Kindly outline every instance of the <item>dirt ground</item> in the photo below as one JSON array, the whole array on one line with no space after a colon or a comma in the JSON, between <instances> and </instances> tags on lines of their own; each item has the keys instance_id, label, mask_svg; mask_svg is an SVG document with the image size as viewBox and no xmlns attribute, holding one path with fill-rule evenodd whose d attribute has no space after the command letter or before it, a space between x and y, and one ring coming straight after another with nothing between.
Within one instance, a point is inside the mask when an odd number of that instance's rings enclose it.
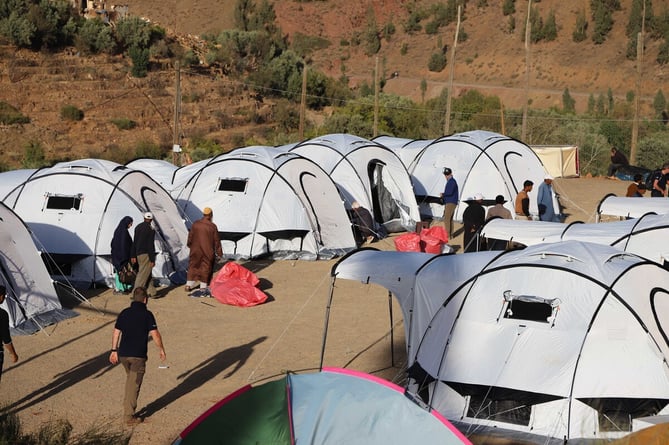
<instances>
[{"instance_id":1,"label":"dirt ground","mask_svg":"<svg viewBox=\"0 0 669 445\"><path fill-rule=\"evenodd\" d=\"M155 345L150 343L147 371L139 400L140 413L147 418L132 431L131 444L168 444L199 415L213 404L241 386L274 378L288 371L317 370L320 363L324 321L331 286L330 271L336 260L311 262L263 260L244 263L261 279L260 287L270 296L267 303L249 308L226 306L213 299L189 297L182 287L164 288L158 293L161 297L148 303L155 315L166 346L168 368L162 370ZM13 337L21 361L13 365L6 360L0 402L19 414L25 431L34 431L46 421L68 419L77 433L97 425L121 430L121 403L125 374L120 366L111 366L108 361L113 325L117 314L130 303L127 296L114 294L108 288L87 291L87 301L74 308L78 316L51 326L34 335ZM375 374L401 384L403 380L404 337L399 306L393 302L394 327L393 364L391 358L389 307L387 290L375 286L341 280L336 282L324 359L324 366L346 367ZM623 196L628 182L593 178L556 179L555 186L566 209L567 221L593 222L597 204L608 192ZM394 249L391 237L372 245L385 251ZM450 245L462 245L460 235Z\"/></svg>"}]
</instances>

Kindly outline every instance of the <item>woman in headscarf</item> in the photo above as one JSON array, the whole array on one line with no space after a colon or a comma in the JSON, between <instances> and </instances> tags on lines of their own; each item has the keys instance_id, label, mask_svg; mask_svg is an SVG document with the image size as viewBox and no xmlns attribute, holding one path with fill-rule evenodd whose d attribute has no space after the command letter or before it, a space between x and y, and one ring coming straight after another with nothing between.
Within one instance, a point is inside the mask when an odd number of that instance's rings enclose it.
<instances>
[{"instance_id":1,"label":"woman in headscarf","mask_svg":"<svg viewBox=\"0 0 669 445\"><path fill-rule=\"evenodd\" d=\"M133 219L129 216L124 216L119 223L115 230L111 243L111 258L115 273L115 280L116 290L120 292L124 292L129 290L131 286L121 283L118 272L123 269L130 260L131 255L132 239L129 230L133 223Z\"/></svg>"}]
</instances>

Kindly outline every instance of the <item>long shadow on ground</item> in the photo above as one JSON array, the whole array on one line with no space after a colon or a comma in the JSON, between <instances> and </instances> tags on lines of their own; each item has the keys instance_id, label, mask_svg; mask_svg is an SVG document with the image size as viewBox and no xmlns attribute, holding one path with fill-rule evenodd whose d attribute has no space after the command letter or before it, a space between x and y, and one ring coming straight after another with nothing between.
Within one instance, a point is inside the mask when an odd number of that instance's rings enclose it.
<instances>
[{"instance_id":1,"label":"long shadow on ground","mask_svg":"<svg viewBox=\"0 0 669 445\"><path fill-rule=\"evenodd\" d=\"M138 412L138 416L143 418L148 417L187 394L201 386L208 381L216 377L221 373L234 365L233 368L222 377L227 378L233 375L237 371L242 368L253 352L255 346L265 341L268 337L262 336L253 341L243 345L227 349L216 354L197 365L192 369L178 376L177 380L184 379L178 385L156 400L152 402Z\"/></svg>"}]
</instances>

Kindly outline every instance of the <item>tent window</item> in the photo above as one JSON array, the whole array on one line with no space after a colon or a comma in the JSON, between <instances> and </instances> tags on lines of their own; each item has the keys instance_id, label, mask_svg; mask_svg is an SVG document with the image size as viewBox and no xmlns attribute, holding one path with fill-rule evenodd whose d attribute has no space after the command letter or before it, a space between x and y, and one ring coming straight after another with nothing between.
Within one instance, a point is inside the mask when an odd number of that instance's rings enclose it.
<instances>
[{"instance_id":1,"label":"tent window","mask_svg":"<svg viewBox=\"0 0 669 445\"><path fill-rule=\"evenodd\" d=\"M528 302L517 300L510 302L504 315L504 318L531 321L543 322L547 323L549 318L553 313L553 309L549 304L536 302Z\"/></svg>"},{"instance_id":2,"label":"tent window","mask_svg":"<svg viewBox=\"0 0 669 445\"><path fill-rule=\"evenodd\" d=\"M615 411L609 412L598 411L598 416L599 430L603 432L613 432L624 431L628 432L632 431L632 421L631 417L628 413Z\"/></svg>"},{"instance_id":3,"label":"tent window","mask_svg":"<svg viewBox=\"0 0 669 445\"><path fill-rule=\"evenodd\" d=\"M218 191L232 192L245 193L248 182L248 178L219 178Z\"/></svg>"},{"instance_id":4,"label":"tent window","mask_svg":"<svg viewBox=\"0 0 669 445\"><path fill-rule=\"evenodd\" d=\"M467 417L480 418L519 425L529 425L531 412L531 407L525 401L507 400L492 400L484 396L472 395L470 399Z\"/></svg>"},{"instance_id":5,"label":"tent window","mask_svg":"<svg viewBox=\"0 0 669 445\"><path fill-rule=\"evenodd\" d=\"M65 210L80 211L82 202L82 194L73 196L51 195L47 196L46 208L56 210Z\"/></svg>"},{"instance_id":6,"label":"tent window","mask_svg":"<svg viewBox=\"0 0 669 445\"><path fill-rule=\"evenodd\" d=\"M558 309L561 302L558 298L549 299L532 295L518 295L509 290L503 291L504 305L502 309L504 318L518 320L533 321L554 324Z\"/></svg>"}]
</instances>

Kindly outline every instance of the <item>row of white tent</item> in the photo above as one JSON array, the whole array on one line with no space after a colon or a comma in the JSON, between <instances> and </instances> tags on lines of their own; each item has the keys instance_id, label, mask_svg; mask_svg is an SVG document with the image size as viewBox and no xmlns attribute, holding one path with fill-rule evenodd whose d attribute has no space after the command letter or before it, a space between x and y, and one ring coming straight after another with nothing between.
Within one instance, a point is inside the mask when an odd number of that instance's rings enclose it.
<instances>
[{"instance_id":1,"label":"row of white tent","mask_svg":"<svg viewBox=\"0 0 669 445\"><path fill-rule=\"evenodd\" d=\"M187 235L191 222L200 218L203 207L211 207L220 232L225 255L234 258L255 258L266 255L282 258L318 259L340 256L357 248L348 214L354 200L369 209L378 225L391 232L413 230L422 218L440 217L443 208L437 203L444 184L442 168L449 165L460 184L462 198L479 192L490 198L502 193L510 202L527 178L539 182L546 171L528 146L510 138L490 132L476 131L428 141L411 141L400 145L397 139L387 137L374 141L347 134L332 134L281 147L246 147L180 168L163 161L137 160L124 166L109 161L88 159L59 163L49 168L9 171L0 174L0 200L26 223L52 278L79 287L113 283L113 271L110 259L110 241L115 227L124 216L131 216L137 225L146 211L153 212L158 256L153 276L166 282L181 283L185 280L188 258ZM456 220L464 209L463 205L458 210Z\"/></svg>"},{"instance_id":2,"label":"row of white tent","mask_svg":"<svg viewBox=\"0 0 669 445\"><path fill-rule=\"evenodd\" d=\"M404 317L409 383L406 388L454 423L464 433L495 434L509 440L537 443L589 443L593 440L618 438L646 424L649 417L669 414L669 272L658 264L609 246L578 241L561 241L501 252L490 251L450 255L433 255L404 252L383 252L372 249L359 249L340 260L332 269L332 291L328 308L336 312L335 286L337 278L382 285L399 301Z\"/></svg>"},{"instance_id":3,"label":"row of white tent","mask_svg":"<svg viewBox=\"0 0 669 445\"><path fill-rule=\"evenodd\" d=\"M599 204L597 212L598 221L602 214L624 218L616 221L591 223L574 222L568 225L550 222L505 220L497 218L487 222L481 230L481 236L486 238L506 241L526 246L570 240L591 242L611 246L625 252L632 253L660 264L666 264L669 258L669 198L648 198L618 197L608 194Z\"/></svg>"}]
</instances>

